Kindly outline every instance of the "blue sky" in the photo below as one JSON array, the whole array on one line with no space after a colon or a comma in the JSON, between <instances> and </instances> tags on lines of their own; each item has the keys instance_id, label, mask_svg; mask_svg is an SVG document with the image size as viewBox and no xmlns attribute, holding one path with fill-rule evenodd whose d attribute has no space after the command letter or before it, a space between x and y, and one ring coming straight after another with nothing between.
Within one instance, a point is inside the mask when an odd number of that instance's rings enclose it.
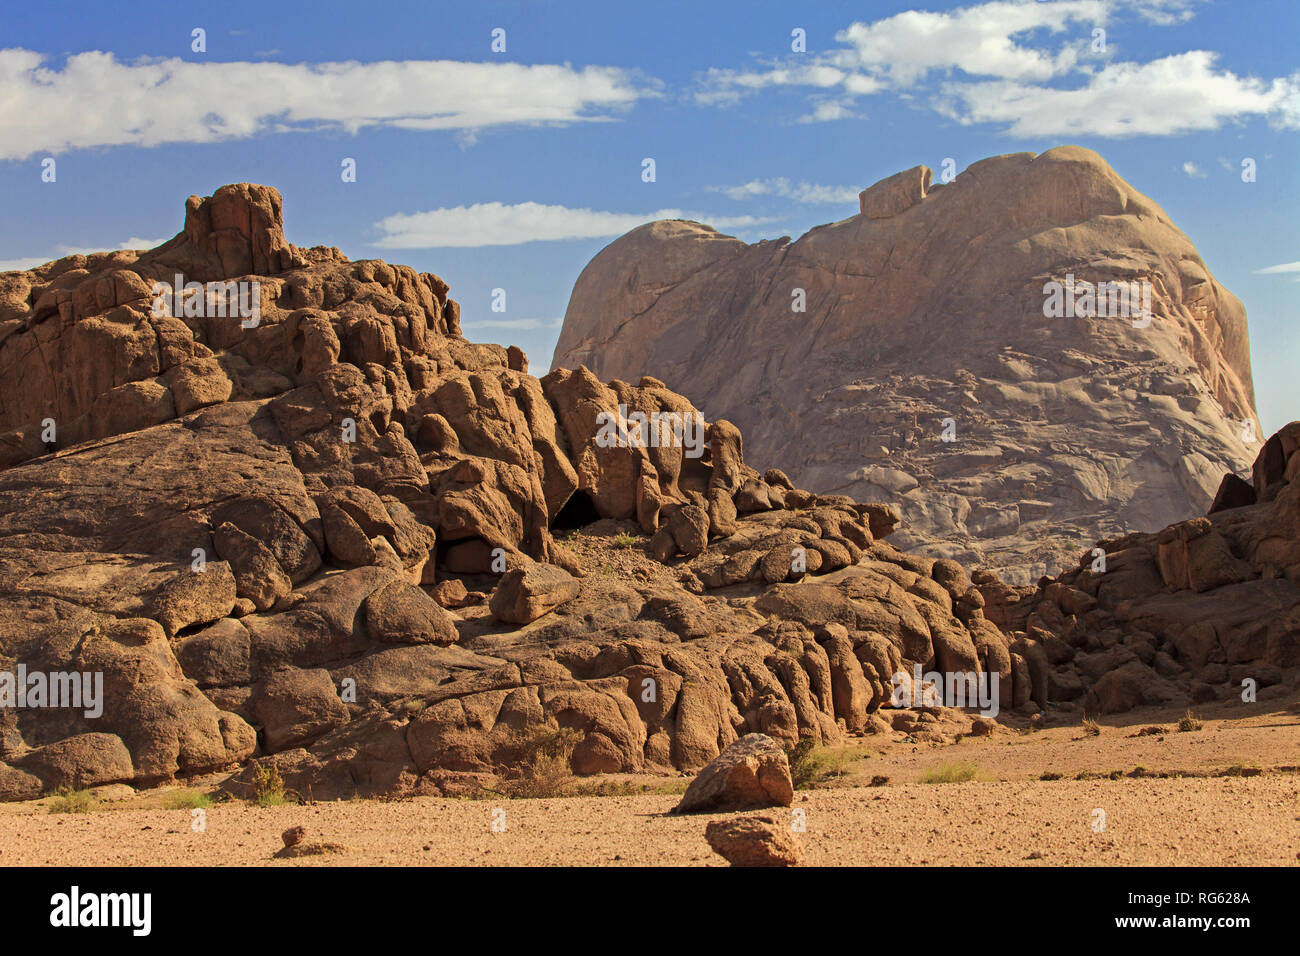
<instances>
[{"instance_id":1,"label":"blue sky","mask_svg":"<svg viewBox=\"0 0 1300 956\"><path fill-rule=\"evenodd\" d=\"M461 304L467 337L524 346L537 373L546 369L573 281L596 251L637 223L668 215L699 218L747 240L793 234L856 213L856 191L899 169L953 159L958 170L989 155L1076 143L1098 150L1134 186L1160 203L1195 243L1212 271L1248 307L1259 412L1268 432L1300 415L1295 301L1300 288L1300 149L1300 5L1293 0L1064 0L949 3L669 2L652 3L331 3L107 4L6 5L0 35L0 268L170 237L182 226L184 198L237 180L272 184L284 194L288 238L301 245L337 245L352 258L383 258L442 275ZM342 159L356 159L357 182L341 181ZM56 182L41 182L44 158L56 159ZM490 310L496 288L506 289L506 312ZM1255 160L1256 181L1242 182L1241 162ZM205 30L206 53L192 50L194 28ZM806 32L806 52L791 51L795 29ZM496 28L505 30L505 53L490 49ZM655 182L641 178L645 158L655 160Z\"/></svg>"}]
</instances>

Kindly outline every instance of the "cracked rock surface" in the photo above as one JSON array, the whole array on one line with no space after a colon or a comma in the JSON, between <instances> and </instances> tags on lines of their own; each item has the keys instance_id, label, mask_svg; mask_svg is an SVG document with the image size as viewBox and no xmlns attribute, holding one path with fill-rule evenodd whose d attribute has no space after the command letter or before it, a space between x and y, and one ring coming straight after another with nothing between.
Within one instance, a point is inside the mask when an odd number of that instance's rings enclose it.
<instances>
[{"instance_id":1,"label":"cracked rock surface","mask_svg":"<svg viewBox=\"0 0 1300 956\"><path fill-rule=\"evenodd\" d=\"M859 215L812 229L801 237L746 243L695 222L661 221L640 227L611 243L592 260L575 284L551 367L587 367L603 378L652 375L695 399L706 414L732 421L743 431L751 460L779 466L803 488L895 503L903 517L894 542L929 555L995 568L1008 583L1027 584L1073 566L1076 553L1098 539L1154 530L1205 512L1225 471L1242 472L1257 455L1263 438L1255 415L1245 311L1238 299L1216 282L1194 247L1157 204L1131 187L1094 151L1067 145L1044 152L997 156L973 164L948 184L934 183L925 166L897 174L862 192ZM1148 282L1151 322L1109 314L1045 316L1046 284Z\"/></svg>"}]
</instances>

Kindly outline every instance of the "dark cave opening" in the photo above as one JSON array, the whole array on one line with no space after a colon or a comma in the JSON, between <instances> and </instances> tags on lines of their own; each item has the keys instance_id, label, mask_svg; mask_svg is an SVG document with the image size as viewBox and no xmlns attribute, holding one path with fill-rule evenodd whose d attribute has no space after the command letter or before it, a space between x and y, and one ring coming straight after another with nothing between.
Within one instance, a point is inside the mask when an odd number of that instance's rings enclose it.
<instances>
[{"instance_id":1,"label":"dark cave opening","mask_svg":"<svg viewBox=\"0 0 1300 956\"><path fill-rule=\"evenodd\" d=\"M599 520L600 516L589 496L586 492L579 490L574 492L565 504L549 523L552 531L570 530L582 527Z\"/></svg>"}]
</instances>

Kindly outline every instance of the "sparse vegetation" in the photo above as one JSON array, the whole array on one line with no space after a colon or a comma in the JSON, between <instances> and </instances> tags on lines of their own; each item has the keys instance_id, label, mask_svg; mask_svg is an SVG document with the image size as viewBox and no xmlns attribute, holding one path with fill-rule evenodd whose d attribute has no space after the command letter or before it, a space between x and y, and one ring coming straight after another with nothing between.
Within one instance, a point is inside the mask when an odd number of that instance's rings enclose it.
<instances>
[{"instance_id":1,"label":"sparse vegetation","mask_svg":"<svg viewBox=\"0 0 1300 956\"><path fill-rule=\"evenodd\" d=\"M1082 725L1085 735L1095 737L1101 735L1101 729L1097 721L1085 715L1082 722Z\"/></svg>"},{"instance_id":2,"label":"sparse vegetation","mask_svg":"<svg viewBox=\"0 0 1300 956\"><path fill-rule=\"evenodd\" d=\"M625 532L621 532L613 538L612 541L614 547L626 549L636 545L638 539L632 535Z\"/></svg>"},{"instance_id":3,"label":"sparse vegetation","mask_svg":"<svg viewBox=\"0 0 1300 956\"><path fill-rule=\"evenodd\" d=\"M75 788L65 785L57 789L54 793L48 808L49 813L86 813L96 809L99 803L98 799L87 789Z\"/></svg>"},{"instance_id":4,"label":"sparse vegetation","mask_svg":"<svg viewBox=\"0 0 1300 956\"><path fill-rule=\"evenodd\" d=\"M942 764L922 774L918 781L925 784L955 783L965 782L977 779L980 772L976 765L967 761L943 763Z\"/></svg>"},{"instance_id":5,"label":"sparse vegetation","mask_svg":"<svg viewBox=\"0 0 1300 956\"><path fill-rule=\"evenodd\" d=\"M210 795L194 789L184 789L167 794L163 804L164 809L178 810L183 809L198 809L212 807L213 800Z\"/></svg>"},{"instance_id":6,"label":"sparse vegetation","mask_svg":"<svg viewBox=\"0 0 1300 956\"><path fill-rule=\"evenodd\" d=\"M1224 777L1251 777L1260 775L1263 771L1260 767L1252 763L1242 765L1235 765L1224 769L1216 773L1215 776Z\"/></svg>"},{"instance_id":7,"label":"sparse vegetation","mask_svg":"<svg viewBox=\"0 0 1300 956\"><path fill-rule=\"evenodd\" d=\"M600 777L589 781L575 781L570 788L566 788L566 794L570 793L575 796L630 796L648 792L649 786L645 784L637 784L627 780L612 780Z\"/></svg>"},{"instance_id":8,"label":"sparse vegetation","mask_svg":"<svg viewBox=\"0 0 1300 956\"><path fill-rule=\"evenodd\" d=\"M1179 732L1192 732L1202 730L1203 724L1193 713L1190 708L1186 712L1185 716L1180 720L1177 726Z\"/></svg>"},{"instance_id":9,"label":"sparse vegetation","mask_svg":"<svg viewBox=\"0 0 1300 956\"><path fill-rule=\"evenodd\" d=\"M280 806L286 804L286 796L283 780L276 767L270 766L254 765L253 770L253 776L251 801L259 806Z\"/></svg>"},{"instance_id":10,"label":"sparse vegetation","mask_svg":"<svg viewBox=\"0 0 1300 956\"><path fill-rule=\"evenodd\" d=\"M688 779L672 780L657 785L624 780L610 780L602 778L589 781L575 781L561 796L629 796L645 794L668 795L683 795L690 783Z\"/></svg>"},{"instance_id":11,"label":"sparse vegetation","mask_svg":"<svg viewBox=\"0 0 1300 956\"><path fill-rule=\"evenodd\" d=\"M574 783L571 764L573 750L582 738L582 734L573 728L540 727L523 743L522 775L506 783L506 790L509 796L520 798L540 798L561 796L573 789Z\"/></svg>"},{"instance_id":12,"label":"sparse vegetation","mask_svg":"<svg viewBox=\"0 0 1300 956\"><path fill-rule=\"evenodd\" d=\"M833 750L818 746L812 738L805 737L786 751L795 790L812 789L831 778L844 776L848 755L842 750Z\"/></svg>"}]
</instances>

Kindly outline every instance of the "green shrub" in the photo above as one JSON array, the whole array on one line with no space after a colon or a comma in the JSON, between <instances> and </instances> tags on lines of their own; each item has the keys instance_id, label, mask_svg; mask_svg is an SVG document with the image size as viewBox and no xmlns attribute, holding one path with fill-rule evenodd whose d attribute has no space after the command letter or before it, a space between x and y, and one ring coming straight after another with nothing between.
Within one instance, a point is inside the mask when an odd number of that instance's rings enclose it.
<instances>
[{"instance_id":1,"label":"green shrub","mask_svg":"<svg viewBox=\"0 0 1300 956\"><path fill-rule=\"evenodd\" d=\"M198 790L188 789L182 789L167 795L163 803L164 808L173 810L207 808L212 806L213 800L211 796Z\"/></svg>"},{"instance_id":2,"label":"green shrub","mask_svg":"<svg viewBox=\"0 0 1300 956\"><path fill-rule=\"evenodd\" d=\"M956 783L974 780L979 776L979 769L975 764L963 761L946 763L938 766L922 774L919 782L927 784Z\"/></svg>"},{"instance_id":3,"label":"green shrub","mask_svg":"<svg viewBox=\"0 0 1300 956\"><path fill-rule=\"evenodd\" d=\"M793 785L796 790L811 789L831 778L844 775L847 756L842 750L832 750L818 746L812 738L805 737L792 747L786 749Z\"/></svg>"},{"instance_id":4,"label":"green shrub","mask_svg":"<svg viewBox=\"0 0 1300 956\"><path fill-rule=\"evenodd\" d=\"M277 768L273 766L254 765L253 770L252 792L251 801L259 806L279 806L286 804L286 796L283 780Z\"/></svg>"},{"instance_id":5,"label":"green shrub","mask_svg":"<svg viewBox=\"0 0 1300 956\"><path fill-rule=\"evenodd\" d=\"M87 789L75 788L65 785L56 790L48 807L49 813L86 813L96 809L99 804L98 799Z\"/></svg>"}]
</instances>

